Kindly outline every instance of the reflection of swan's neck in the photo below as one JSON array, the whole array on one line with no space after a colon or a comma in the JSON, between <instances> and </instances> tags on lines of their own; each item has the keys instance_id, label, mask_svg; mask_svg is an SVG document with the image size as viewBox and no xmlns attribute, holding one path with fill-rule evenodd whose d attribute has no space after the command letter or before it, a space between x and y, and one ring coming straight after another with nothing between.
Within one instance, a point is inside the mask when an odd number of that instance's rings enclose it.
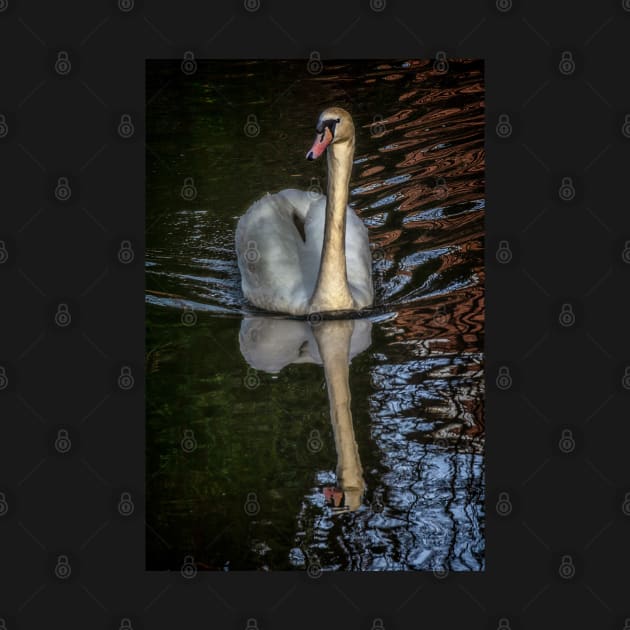
<instances>
[{"instance_id":1,"label":"reflection of swan's neck","mask_svg":"<svg viewBox=\"0 0 630 630\"><path fill-rule=\"evenodd\" d=\"M354 308L354 303L347 280L345 249L346 217L346 210L350 177L354 152L354 135L350 140L339 143L332 143L327 150L328 181L324 236L319 273L315 289L310 302L313 311L348 310Z\"/></svg>"},{"instance_id":2,"label":"reflection of swan's neck","mask_svg":"<svg viewBox=\"0 0 630 630\"><path fill-rule=\"evenodd\" d=\"M349 384L349 352L354 323L350 320L336 320L334 321L324 321L314 326L313 331L323 363L329 398L331 417L337 454L337 473L338 483L345 495L345 503L351 511L357 509L360 505L365 485L362 475L362 468L354 432L350 405L351 399Z\"/></svg>"}]
</instances>

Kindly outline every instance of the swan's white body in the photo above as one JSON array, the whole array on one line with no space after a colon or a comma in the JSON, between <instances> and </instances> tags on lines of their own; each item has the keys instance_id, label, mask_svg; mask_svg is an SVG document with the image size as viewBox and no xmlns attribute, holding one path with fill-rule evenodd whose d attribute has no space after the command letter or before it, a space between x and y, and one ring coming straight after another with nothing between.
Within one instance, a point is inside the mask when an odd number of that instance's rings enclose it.
<instances>
[{"instance_id":1,"label":"swan's white body","mask_svg":"<svg viewBox=\"0 0 630 630\"><path fill-rule=\"evenodd\" d=\"M328 184L327 195L290 189L267 195L253 204L239 221L236 232L236 249L244 296L254 305L264 310L300 315L330 311L358 310L371 305L373 300L370 251L367 230L361 220L347 204L355 137L352 117L342 108L329 108L320 115L315 143L307 155L307 159L315 159L327 150Z\"/></svg>"},{"instance_id":2,"label":"swan's white body","mask_svg":"<svg viewBox=\"0 0 630 630\"><path fill-rule=\"evenodd\" d=\"M274 194L268 194L253 204L239 221L236 232L236 245L244 295L253 305L265 310L301 315L317 312L317 305L310 303L317 282L323 245L326 214L326 199L324 195L292 189L286 189ZM371 258L367 228L351 208L347 205L346 214L345 248L347 281L357 309L372 305L373 291L371 272ZM304 241L294 222L294 215L304 226Z\"/></svg>"}]
</instances>

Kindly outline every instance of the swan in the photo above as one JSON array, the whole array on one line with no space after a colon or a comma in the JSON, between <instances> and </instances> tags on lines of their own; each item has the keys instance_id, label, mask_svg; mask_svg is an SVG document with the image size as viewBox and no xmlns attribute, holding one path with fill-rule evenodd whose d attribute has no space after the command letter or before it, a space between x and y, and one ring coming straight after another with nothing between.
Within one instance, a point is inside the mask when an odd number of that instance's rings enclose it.
<instances>
[{"instance_id":1,"label":"swan","mask_svg":"<svg viewBox=\"0 0 630 630\"><path fill-rule=\"evenodd\" d=\"M373 301L373 287L371 273L371 256L366 225L347 204L355 141L354 123L349 113L340 107L329 107L322 112L317 120L315 141L305 157L312 161L327 152L328 183L326 196L308 191L289 189L266 195L254 203L239 220L235 235L237 258L244 295L251 304L263 310L296 315L306 315L329 311L357 310L370 306Z\"/></svg>"}]
</instances>

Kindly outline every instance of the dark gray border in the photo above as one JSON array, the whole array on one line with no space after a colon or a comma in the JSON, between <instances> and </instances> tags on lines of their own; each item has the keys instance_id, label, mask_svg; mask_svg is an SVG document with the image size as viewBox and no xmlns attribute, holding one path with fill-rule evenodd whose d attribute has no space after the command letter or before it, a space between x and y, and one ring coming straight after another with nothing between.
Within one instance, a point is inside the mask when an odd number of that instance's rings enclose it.
<instances>
[{"instance_id":1,"label":"dark gray border","mask_svg":"<svg viewBox=\"0 0 630 630\"><path fill-rule=\"evenodd\" d=\"M630 501L627 456L630 345L626 291L630 270L630 214L625 210L630 103L624 60L629 58L630 1L622 0L589 5L531 6L520 0L421 4L394 1L291 3L284 0L172 4L133 0L55 3L0 0L0 155L1 165L0 273L6 293L0 310L3 337L0 352L0 571L0 614L9 630L54 624L70 627L133 627L246 627L250 617L258 627L379 627L415 627L420 624L448 628L622 628L630 614L626 582L615 569L627 566ZM144 59L181 58L188 49L198 57L308 57L313 50L328 58L461 56L486 58L487 120L487 456L488 472L487 571L480 575L243 575L204 574L187 581L178 574L145 574L143 503L144 447L143 358L144 352L143 253L144 231ZM122 240L130 240L135 258L127 265L116 256ZM121 115L130 114L134 135L124 139L117 133ZM135 508L128 517L118 511L121 492L129 492ZM117 377L127 365L134 380L132 389L120 389ZM498 130L499 117L510 122L510 133ZM495 254L505 240L512 256ZM58 569L63 555L71 572Z\"/></svg>"}]
</instances>

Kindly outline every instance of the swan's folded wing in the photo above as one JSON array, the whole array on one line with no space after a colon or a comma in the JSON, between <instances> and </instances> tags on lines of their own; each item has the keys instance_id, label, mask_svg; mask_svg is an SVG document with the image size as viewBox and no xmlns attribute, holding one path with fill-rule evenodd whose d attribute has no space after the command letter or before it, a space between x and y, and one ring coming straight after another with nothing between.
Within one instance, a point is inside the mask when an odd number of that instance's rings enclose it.
<instances>
[{"instance_id":1,"label":"swan's folded wing","mask_svg":"<svg viewBox=\"0 0 630 630\"><path fill-rule=\"evenodd\" d=\"M296 189L285 189L278 192L276 196L284 199L292 207L303 223L304 223L308 214L313 206L323 199L325 204L325 196L319 193L314 190L304 191Z\"/></svg>"},{"instance_id":2,"label":"swan's folded wing","mask_svg":"<svg viewBox=\"0 0 630 630\"><path fill-rule=\"evenodd\" d=\"M238 223L236 233L237 260L241 274L243 292L246 298L256 306L267 310L294 313L303 312L310 296L305 286L302 270L303 243L292 218L296 210L283 194L267 195L252 205Z\"/></svg>"}]
</instances>

